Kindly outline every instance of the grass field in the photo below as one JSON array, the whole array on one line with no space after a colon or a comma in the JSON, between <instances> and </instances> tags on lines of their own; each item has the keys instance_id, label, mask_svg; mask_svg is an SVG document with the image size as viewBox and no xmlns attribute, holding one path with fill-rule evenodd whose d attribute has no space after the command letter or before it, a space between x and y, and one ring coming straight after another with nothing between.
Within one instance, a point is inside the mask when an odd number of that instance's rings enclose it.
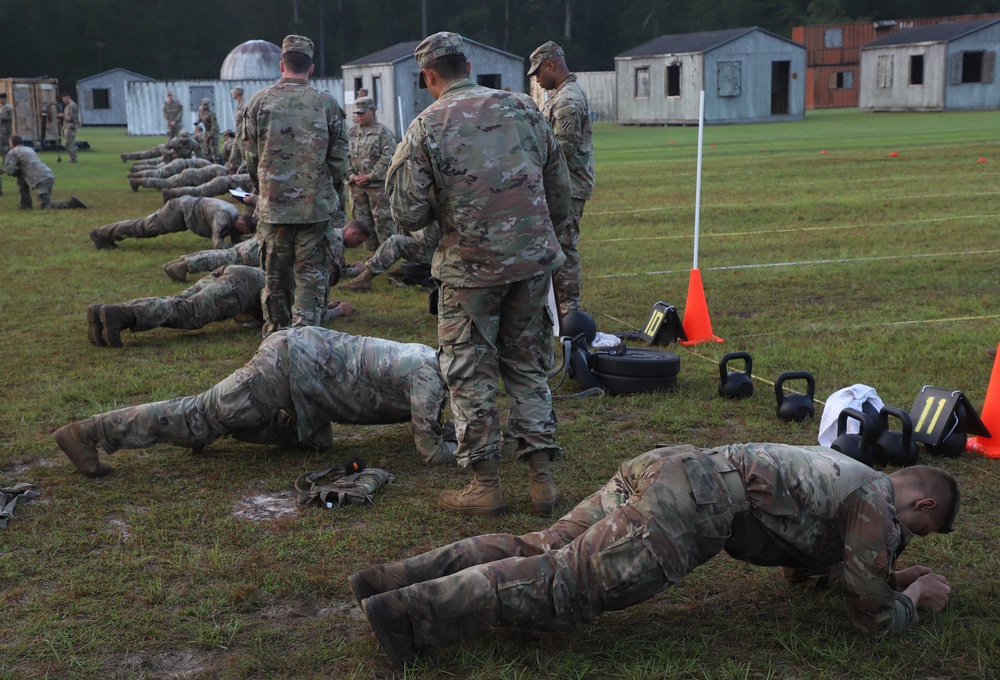
<instances>
[{"instance_id":1,"label":"grass field","mask_svg":"<svg viewBox=\"0 0 1000 680\"><path fill-rule=\"evenodd\" d=\"M91 145L74 166L43 153L57 176L54 199L76 194L92 207L86 211L18 212L15 183L6 177L0 205L0 358L0 486L31 481L43 490L39 501L20 505L9 528L0 532L0 678L393 677L393 671L351 596L345 577L368 564L398 559L461 537L495 531L525 533L545 523L528 513L526 473L508 455L500 463L509 515L499 519L456 517L436 510L437 493L464 485L469 475L456 468L423 468L405 426L340 428L336 449L322 454L218 440L201 457L168 445L113 455L114 475L96 481L79 476L53 443L52 432L66 423L107 409L202 391L244 363L259 343L257 334L225 321L194 332L162 329L126 337L121 351L93 347L86 342L85 305L179 292L160 268L173 257L210 246L190 233L123 242L115 251L96 251L86 235L94 226L150 212L162 204L158 192L130 192L118 155L162 140L127 137L121 129L84 128L77 136ZM853 382L874 386L885 401L908 410L924 384L963 391L981 408L993 368L984 352L1000 340L1000 198L997 112L899 115L836 111L810 112L804 122L707 128L705 135L699 263L714 332L726 341L675 349L683 362L677 388L672 394L557 400L558 440L568 454L555 470L566 508L592 493L623 460L665 442L710 445L749 440L815 444L822 399ZM895 638L872 644L854 633L841 598L791 590L776 572L717 557L664 595L572 634L506 630L440 653L436 665L415 668L410 678L983 678L1000 677L999 462L969 453L952 460L921 455L920 461L943 466L960 478L964 501L955 533L914 541L899 565L928 564L948 577L954 589L948 609ZM601 123L595 131L597 189L583 220L584 303L605 333L639 329L657 299L684 309L693 259L697 129L691 128L621 128ZM356 315L334 323L345 332L436 344L436 326L421 292L395 288L382 276L372 293L333 292L356 305ZM375 506L296 512L290 485L300 473L334 465L356 455L397 475ZM817 417L800 425L776 419L773 379L788 370L808 370L816 377ZM718 358L737 349L752 353L756 394L738 403L717 398Z\"/></svg>"}]
</instances>

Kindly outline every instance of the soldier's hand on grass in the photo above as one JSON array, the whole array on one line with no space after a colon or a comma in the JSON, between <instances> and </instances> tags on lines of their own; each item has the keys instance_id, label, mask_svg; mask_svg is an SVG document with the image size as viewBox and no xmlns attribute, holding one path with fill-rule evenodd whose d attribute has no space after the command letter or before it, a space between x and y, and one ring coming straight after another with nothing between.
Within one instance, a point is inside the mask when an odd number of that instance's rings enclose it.
<instances>
[{"instance_id":1,"label":"soldier's hand on grass","mask_svg":"<svg viewBox=\"0 0 1000 680\"><path fill-rule=\"evenodd\" d=\"M917 565L903 570L895 571L896 587L896 591L903 591L921 576L932 573L931 568L921 565Z\"/></svg>"},{"instance_id":2,"label":"soldier's hand on grass","mask_svg":"<svg viewBox=\"0 0 1000 680\"><path fill-rule=\"evenodd\" d=\"M335 307L336 310L339 314L339 316L350 316L353 312L353 307L350 302L343 301L345 302L338 302Z\"/></svg>"},{"instance_id":3,"label":"soldier's hand on grass","mask_svg":"<svg viewBox=\"0 0 1000 680\"><path fill-rule=\"evenodd\" d=\"M931 572L917 578L902 594L909 596L917 608L928 608L938 612L943 611L947 604L951 590L950 584L944 576Z\"/></svg>"}]
</instances>

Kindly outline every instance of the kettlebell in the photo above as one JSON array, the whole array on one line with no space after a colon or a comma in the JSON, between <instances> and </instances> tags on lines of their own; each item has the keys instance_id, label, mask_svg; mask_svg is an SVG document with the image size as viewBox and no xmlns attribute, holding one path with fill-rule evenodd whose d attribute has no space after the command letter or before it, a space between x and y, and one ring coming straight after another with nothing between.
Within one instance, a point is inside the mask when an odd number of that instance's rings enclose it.
<instances>
[{"instance_id":1,"label":"kettlebell","mask_svg":"<svg viewBox=\"0 0 1000 680\"><path fill-rule=\"evenodd\" d=\"M776 413L778 418L787 422L802 422L806 419L814 417L814 408L813 401L815 390L815 379L811 374L805 371L794 371L780 374L775 381L775 392L777 403ZM803 378L807 383L806 394L785 394L782 388L784 381Z\"/></svg>"},{"instance_id":2,"label":"kettlebell","mask_svg":"<svg viewBox=\"0 0 1000 680\"><path fill-rule=\"evenodd\" d=\"M967 441L966 426L966 422L967 416L965 407L960 402L951 417L956 420L951 430L937 446L926 446L928 452L937 455L941 455L947 457L958 457L965 449Z\"/></svg>"},{"instance_id":3,"label":"kettlebell","mask_svg":"<svg viewBox=\"0 0 1000 680\"><path fill-rule=\"evenodd\" d=\"M831 448L869 466L873 464L873 456L872 445L875 440L875 433L870 417L863 412L852 408L844 408L838 416L837 437L831 444ZM847 433L847 424L849 417L857 420L859 424L859 433Z\"/></svg>"},{"instance_id":4,"label":"kettlebell","mask_svg":"<svg viewBox=\"0 0 1000 680\"><path fill-rule=\"evenodd\" d=\"M918 453L917 444L912 439L912 421L908 413L898 408L885 404L879 411L879 425L884 430L878 437L874 446L874 463L887 464L899 467L904 467L912 465L917 461ZM890 414L900 421L900 431L889 430L889 418Z\"/></svg>"},{"instance_id":5,"label":"kettlebell","mask_svg":"<svg viewBox=\"0 0 1000 680\"><path fill-rule=\"evenodd\" d=\"M720 381L718 392L720 396L732 398L746 398L752 396L754 389L752 378L752 358L748 352L732 352L724 355L719 362L719 369ZM738 371L728 372L728 363L741 358L744 362L744 371Z\"/></svg>"}]
</instances>

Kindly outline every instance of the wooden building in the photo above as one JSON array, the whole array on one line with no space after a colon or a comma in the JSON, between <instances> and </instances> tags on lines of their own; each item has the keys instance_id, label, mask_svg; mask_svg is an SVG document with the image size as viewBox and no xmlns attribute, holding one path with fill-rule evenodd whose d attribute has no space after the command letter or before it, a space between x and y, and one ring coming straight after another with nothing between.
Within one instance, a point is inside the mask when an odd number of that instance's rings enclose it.
<instances>
[{"instance_id":1,"label":"wooden building","mask_svg":"<svg viewBox=\"0 0 1000 680\"><path fill-rule=\"evenodd\" d=\"M83 125L90 126L98 125L123 126L127 124L126 102L127 98L127 82L132 81L140 81L151 82L153 78L122 68L115 68L95 75L80 79L77 84L77 93L76 100L80 108Z\"/></svg>"},{"instance_id":2,"label":"wooden building","mask_svg":"<svg viewBox=\"0 0 1000 680\"><path fill-rule=\"evenodd\" d=\"M615 122L617 118L615 71L575 72L578 83L587 96L591 120L593 122ZM549 94L537 84L537 79L530 77L530 94L540 109L544 107Z\"/></svg>"},{"instance_id":3,"label":"wooden building","mask_svg":"<svg viewBox=\"0 0 1000 680\"><path fill-rule=\"evenodd\" d=\"M42 77L40 78L0 78L0 92L5 92L14 112L12 134L21 136L27 144L32 144L37 148L61 144L61 125L57 115L60 109L58 79Z\"/></svg>"},{"instance_id":4,"label":"wooden building","mask_svg":"<svg viewBox=\"0 0 1000 680\"><path fill-rule=\"evenodd\" d=\"M802 45L758 27L751 27L698 33L661 36L615 57L618 118L619 124L698 124L700 90L705 90L705 124L743 123L800 120L804 117L804 82L806 51Z\"/></svg>"},{"instance_id":5,"label":"wooden building","mask_svg":"<svg viewBox=\"0 0 1000 680\"><path fill-rule=\"evenodd\" d=\"M363 87L375 101L377 118L399 138L411 121L433 101L432 95L418 87L419 69L413 57L414 49L419 45L419 41L399 43L342 65L343 80L347 105L352 104L357 91ZM465 53L472 65L471 77L479 84L498 89L508 88L515 92L524 92L525 75L527 68L524 58L463 37Z\"/></svg>"},{"instance_id":6,"label":"wooden building","mask_svg":"<svg viewBox=\"0 0 1000 680\"><path fill-rule=\"evenodd\" d=\"M1000 39L1000 18L967 22L945 23L906 30L866 45L861 51L859 107L867 111L930 111L991 110L1000 108L1000 83L997 78L996 54Z\"/></svg>"},{"instance_id":7,"label":"wooden building","mask_svg":"<svg viewBox=\"0 0 1000 680\"><path fill-rule=\"evenodd\" d=\"M791 39L806 46L807 52L806 85L806 105L808 109L854 107L859 104L860 62L860 51L863 46L908 29L950 22L1000 18L1000 14L981 14L977 15L949 16L913 19L872 21L838 24L825 24L794 27Z\"/></svg>"}]
</instances>

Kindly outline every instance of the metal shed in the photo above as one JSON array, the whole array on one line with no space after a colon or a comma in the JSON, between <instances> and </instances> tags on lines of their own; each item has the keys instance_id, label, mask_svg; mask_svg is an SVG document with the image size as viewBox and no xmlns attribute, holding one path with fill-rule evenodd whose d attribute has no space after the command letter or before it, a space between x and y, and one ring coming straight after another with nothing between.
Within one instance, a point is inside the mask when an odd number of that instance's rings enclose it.
<instances>
[{"instance_id":1,"label":"metal shed","mask_svg":"<svg viewBox=\"0 0 1000 680\"><path fill-rule=\"evenodd\" d=\"M203 98L209 99L218 118L220 129L233 128L235 104L230 91L235 87L243 87L246 102L257 91L274 84L277 80L178 80L174 81L133 81L128 83L127 106L128 135L166 135L166 124L162 114L162 106L168 90L173 92L175 97L184 107L185 128L190 130L194 125L197 110ZM343 80L332 78L310 79L311 86L330 92L343 106Z\"/></svg>"},{"instance_id":2,"label":"metal shed","mask_svg":"<svg viewBox=\"0 0 1000 680\"><path fill-rule=\"evenodd\" d=\"M615 57L618 116L619 124L698 124L700 91L705 90L705 124L767 122L804 119L806 50L804 46L758 27L753 27L687 34L664 35Z\"/></svg>"},{"instance_id":3,"label":"metal shed","mask_svg":"<svg viewBox=\"0 0 1000 680\"><path fill-rule=\"evenodd\" d=\"M102 125L127 125L126 103L128 81L153 81L150 77L122 68L115 68L95 75L80 79L77 84L77 102L80 106L82 123L89 126Z\"/></svg>"},{"instance_id":4,"label":"metal shed","mask_svg":"<svg viewBox=\"0 0 1000 680\"><path fill-rule=\"evenodd\" d=\"M378 120L389 128L399 138L411 121L425 108L433 102L431 95L418 87L419 70L412 54L420 41L412 41L397 44L342 65L344 87L348 105L352 103L358 89L365 88L375 100ZM527 70L524 58L463 37L465 52L472 66L471 77L480 84L497 89L509 89L516 92L524 92L524 74Z\"/></svg>"},{"instance_id":5,"label":"metal shed","mask_svg":"<svg viewBox=\"0 0 1000 680\"><path fill-rule=\"evenodd\" d=\"M57 114L59 110L59 96L58 79L42 77L40 78L0 78L0 92L5 92L14 111L12 134L18 135L40 148L47 141L61 142L61 127Z\"/></svg>"},{"instance_id":6,"label":"metal shed","mask_svg":"<svg viewBox=\"0 0 1000 680\"><path fill-rule=\"evenodd\" d=\"M909 111L988 110L1000 108L1000 87L996 75L996 49L1000 41L1000 18L976 21L951 23L910 29L866 45L861 51L861 79L859 107L867 111Z\"/></svg>"},{"instance_id":7,"label":"metal shed","mask_svg":"<svg viewBox=\"0 0 1000 680\"><path fill-rule=\"evenodd\" d=\"M617 109L615 75L615 71L596 71L594 72L574 72L577 78L577 82L587 95L590 114L592 122L607 121L613 122L617 120ZM535 78L530 78L530 94L541 109L547 100L548 93L539 86Z\"/></svg>"}]
</instances>

